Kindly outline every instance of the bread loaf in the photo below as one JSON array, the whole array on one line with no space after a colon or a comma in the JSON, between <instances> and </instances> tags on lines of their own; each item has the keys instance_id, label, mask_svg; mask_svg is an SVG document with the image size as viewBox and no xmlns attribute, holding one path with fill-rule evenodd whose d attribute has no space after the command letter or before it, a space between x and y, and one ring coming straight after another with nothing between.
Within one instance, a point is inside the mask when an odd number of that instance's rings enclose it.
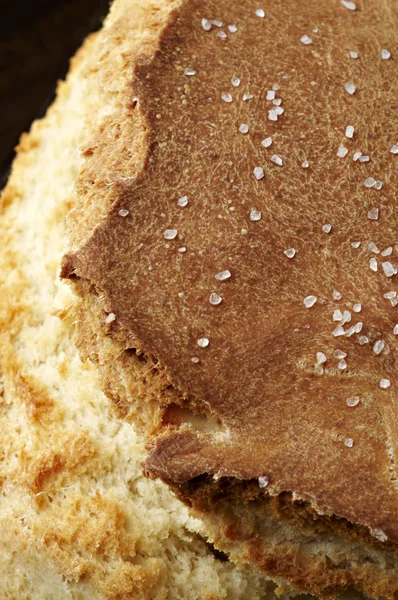
<instances>
[{"instance_id":1,"label":"bread loaf","mask_svg":"<svg viewBox=\"0 0 398 600\"><path fill-rule=\"evenodd\" d=\"M165 481L203 521L211 541L241 567L256 567L283 586L329 598L350 589L373 598L394 598L398 591L398 508L395 457L397 446L396 333L397 211L394 198L398 131L395 116L397 92L396 34L398 22L398 4L391 0L227 1L177 0L157 3L156 28L147 22L148 43L129 52L128 30L117 24L99 64L101 83L89 128L92 135L78 179L78 205L70 217L70 240L61 275L75 282L80 350L100 366L103 389L115 402L123 418L145 430L149 444L146 472ZM116 1L113 8L127 19L136 4Z\"/></svg>"},{"instance_id":2,"label":"bread loaf","mask_svg":"<svg viewBox=\"0 0 398 600\"><path fill-rule=\"evenodd\" d=\"M1 270L0 332L1 380L0 415L0 599L5 600L88 600L265 599L272 598L273 585L257 574L240 572L199 535L201 525L161 482L143 477L144 439L132 424L121 420L101 390L95 365L80 360L73 339L74 324L73 307L75 302L69 286L59 280L60 262L66 242L65 216L75 203L75 182L82 162L81 147L87 148L93 98L103 84L99 58L114 46L114 55L123 62L123 54L148 36L144 20L152 16L153 2L136 3L130 17L130 2L123 2L106 23L103 30L86 41L73 63L67 81L59 86L57 99L44 120L35 123L29 135L23 135L7 188L1 196ZM111 29L116 18L123 20L131 38L121 37L119 44ZM98 118L109 109L103 104ZM125 65L115 63L113 68L123 70ZM153 33L159 28L153 23Z\"/></svg>"}]
</instances>

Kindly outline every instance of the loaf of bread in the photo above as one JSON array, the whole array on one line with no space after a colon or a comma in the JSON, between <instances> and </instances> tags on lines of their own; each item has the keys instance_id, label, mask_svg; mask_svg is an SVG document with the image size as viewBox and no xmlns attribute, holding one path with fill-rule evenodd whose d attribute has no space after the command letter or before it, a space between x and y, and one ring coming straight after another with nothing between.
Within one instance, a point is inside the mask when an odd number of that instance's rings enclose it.
<instances>
[{"instance_id":1,"label":"loaf of bread","mask_svg":"<svg viewBox=\"0 0 398 600\"><path fill-rule=\"evenodd\" d=\"M143 435L119 415L101 390L96 366L80 360L73 338L73 297L69 286L59 280L60 263L66 242L64 217L75 204L75 182L82 163L81 148L89 148L91 133L89 125L98 88L106 84L100 58L111 52L115 71L122 70L132 51L148 37L145 21L155 8L155 2L136 3L130 16L130 1L124 1L106 23L103 30L89 39L74 60L67 81L59 85L58 98L43 121L35 123L30 133L22 138L10 180L1 198L1 260L0 343L1 386L0 407L0 600L161 600L272 599L274 586L261 576L239 570L200 535L201 525L161 482L144 478L141 463L145 455ZM121 39L111 31L115 18L120 19ZM103 105L97 108L99 124L111 106ZM153 20L152 35L160 28Z\"/></svg>"},{"instance_id":2,"label":"loaf of bread","mask_svg":"<svg viewBox=\"0 0 398 600\"><path fill-rule=\"evenodd\" d=\"M144 431L149 444L144 466L148 475L166 482L202 521L210 541L240 567L264 573L278 583L278 593L290 588L328 598L350 590L375 598L395 598L398 592L397 396L397 210L395 196L398 129L396 124L398 3L393 0L255 0L164 0L145 5L145 19L139 18L140 2L116 0L108 39L96 64L99 85L86 96L92 105L84 156L77 181L77 203L69 218L69 245L63 261L62 276L74 282L78 343L82 356L98 364L102 387L118 409L120 417ZM138 22L143 25L138 46L131 36Z\"/></svg>"}]
</instances>

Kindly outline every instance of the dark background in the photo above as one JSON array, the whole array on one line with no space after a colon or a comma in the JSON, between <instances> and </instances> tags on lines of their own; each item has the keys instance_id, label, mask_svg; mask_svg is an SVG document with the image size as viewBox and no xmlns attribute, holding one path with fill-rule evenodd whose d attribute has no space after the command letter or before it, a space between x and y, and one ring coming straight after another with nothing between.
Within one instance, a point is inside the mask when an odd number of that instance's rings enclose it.
<instances>
[{"instance_id":1,"label":"dark background","mask_svg":"<svg viewBox=\"0 0 398 600\"><path fill-rule=\"evenodd\" d=\"M13 150L22 132L28 130L32 121L39 116L43 115L46 108L53 98L57 80L65 76L69 60L89 32L99 28L108 8L109 0L40 0L20 1L0 0L1 23L0 28L0 181L5 178L13 157Z\"/></svg>"}]
</instances>

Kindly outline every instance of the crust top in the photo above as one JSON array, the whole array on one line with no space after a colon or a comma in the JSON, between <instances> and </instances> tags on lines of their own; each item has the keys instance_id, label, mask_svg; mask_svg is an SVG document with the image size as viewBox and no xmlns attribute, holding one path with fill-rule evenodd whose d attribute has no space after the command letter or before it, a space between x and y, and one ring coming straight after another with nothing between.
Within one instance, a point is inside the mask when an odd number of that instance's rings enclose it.
<instances>
[{"instance_id":1,"label":"crust top","mask_svg":"<svg viewBox=\"0 0 398 600\"><path fill-rule=\"evenodd\" d=\"M393 49L398 25L398 4L356 1L357 10L350 11L337 0L263 1L264 15L255 2L189 0L174 8L153 55L138 60L115 127L107 127L86 155L86 166L80 182L80 205L85 208L88 191L93 184L103 215L79 237L64 260L63 275L89 284L91 292L103 297L103 327L124 348L134 347L156 358L179 396L194 412L208 415L216 431L204 431L192 425L162 427L145 463L147 470L169 482L180 483L205 473L247 479L267 476L269 493L291 492L328 514L333 513L398 541L398 508L395 457L398 439L396 342L395 271L397 210L394 197L397 159L389 150L398 140L398 123L391 118L397 108L398 75L396 59L382 59L381 49ZM104 325L108 313L114 313L115 321ZM232 274L223 280L215 276L227 270ZM371 158L353 160L355 151ZM122 163L115 176L115 155ZM210 340L206 348L197 344L202 338ZM201 19L221 20L219 26ZM128 151L133 146L141 162ZM112 205L106 203L111 185ZM177 201L187 196L186 207Z\"/></svg>"}]
</instances>

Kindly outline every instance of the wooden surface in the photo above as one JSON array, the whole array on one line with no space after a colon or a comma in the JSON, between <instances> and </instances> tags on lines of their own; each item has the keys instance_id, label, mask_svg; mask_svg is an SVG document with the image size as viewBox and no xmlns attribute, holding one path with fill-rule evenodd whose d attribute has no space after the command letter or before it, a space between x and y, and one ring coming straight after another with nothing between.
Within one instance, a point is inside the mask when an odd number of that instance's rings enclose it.
<instances>
[{"instance_id":1,"label":"wooden surface","mask_svg":"<svg viewBox=\"0 0 398 600\"><path fill-rule=\"evenodd\" d=\"M15 1L14 3L0 1L0 9L3 16L0 28L0 179L4 179L13 156L13 150L22 132L28 129L32 121L43 113L47 104L51 101L57 80L65 75L69 59L88 32L98 27L102 17L106 14L108 2L104 0L38 0L26 2Z\"/></svg>"}]
</instances>

